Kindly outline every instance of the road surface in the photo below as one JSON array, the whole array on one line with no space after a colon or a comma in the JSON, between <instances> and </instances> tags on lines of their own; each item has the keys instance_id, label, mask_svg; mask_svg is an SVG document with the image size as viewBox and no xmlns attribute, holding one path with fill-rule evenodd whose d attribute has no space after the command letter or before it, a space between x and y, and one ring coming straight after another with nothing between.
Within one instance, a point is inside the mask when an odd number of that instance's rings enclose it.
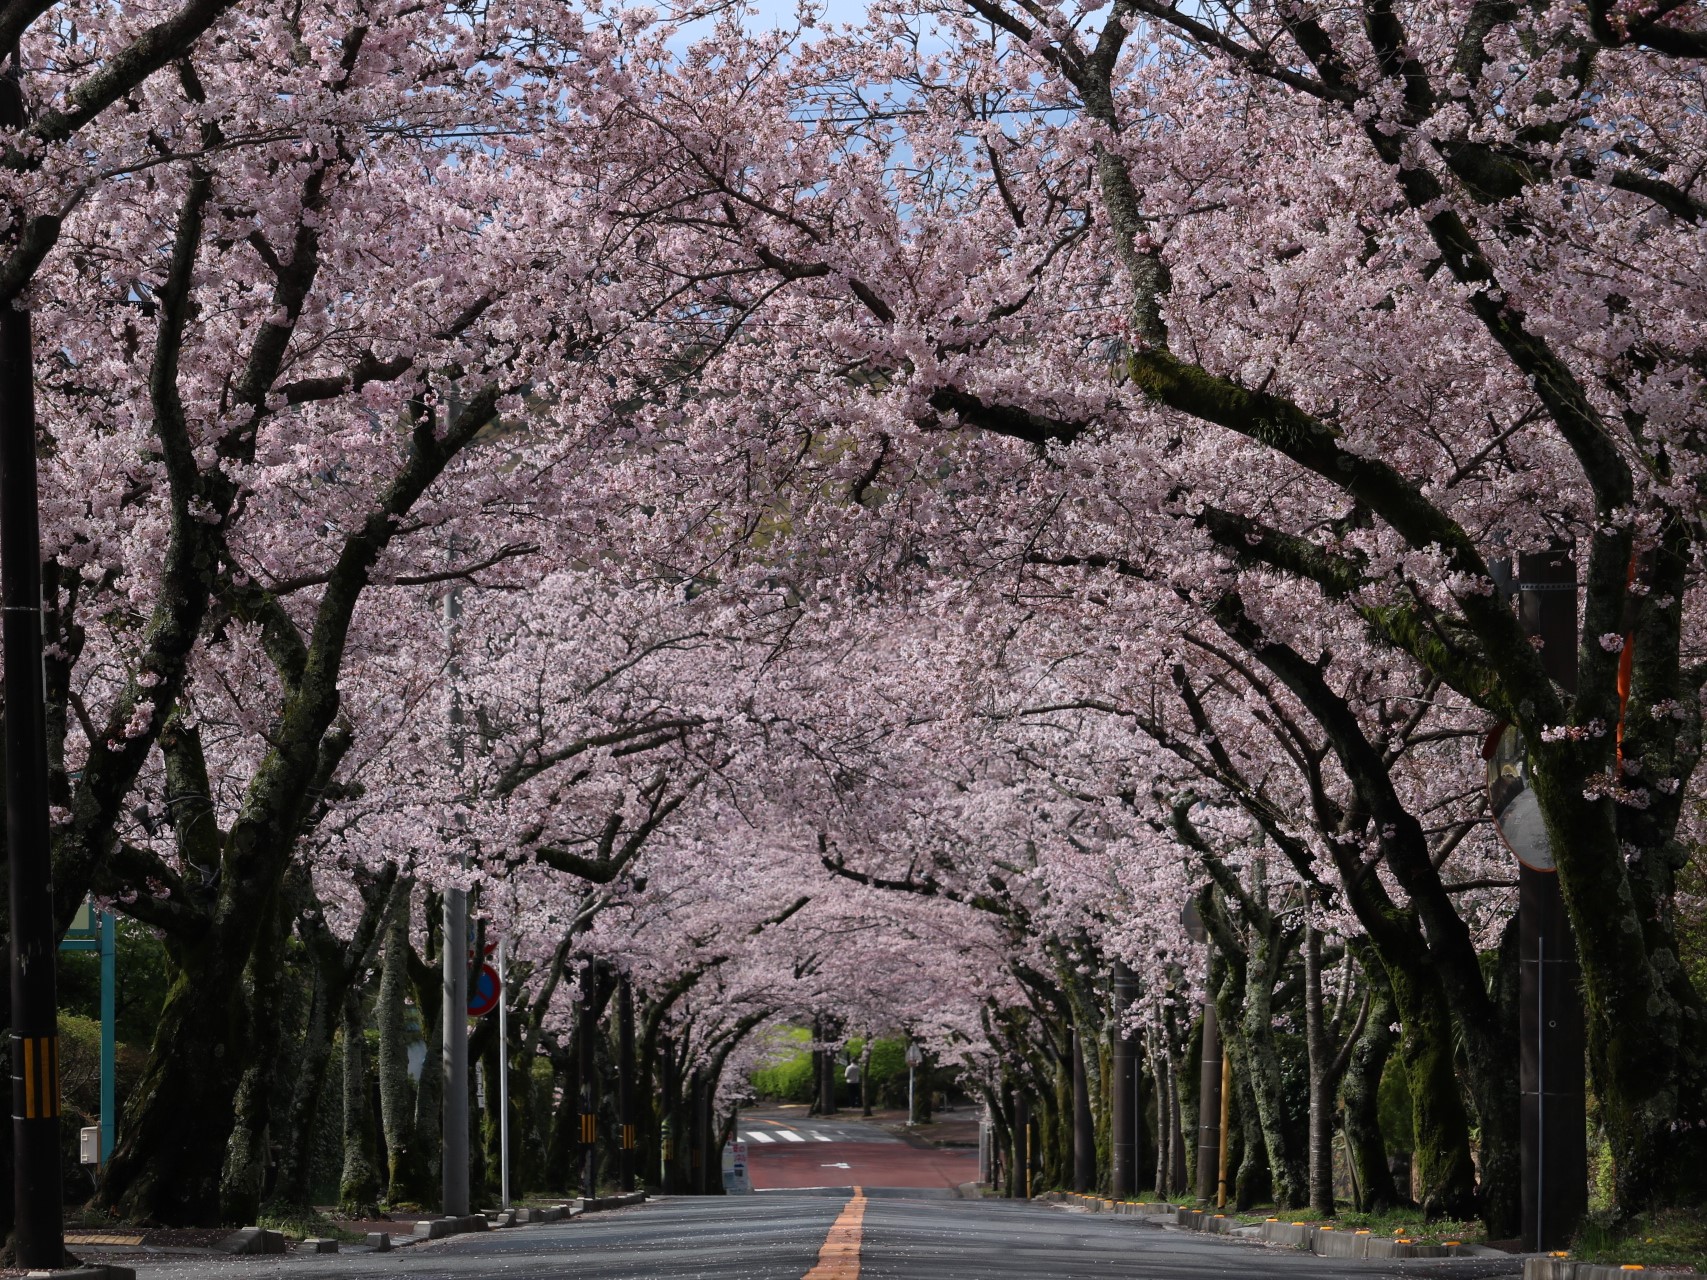
<instances>
[{"instance_id":1,"label":"road surface","mask_svg":"<svg viewBox=\"0 0 1707 1280\"><path fill-rule=\"evenodd\" d=\"M141 1280L321 1280L394 1277L410 1280L903 1280L1311 1280L1317 1276L1381 1280L1402 1276L1465 1280L1517 1274L1516 1260L1344 1262L1159 1229L1138 1219L1088 1214L1040 1204L915 1198L895 1192L869 1196L781 1193L709 1198L673 1198L564 1223L451 1238L382 1255L350 1251L336 1256L127 1258ZM855 1205L860 1219L854 1232L845 1225Z\"/></svg>"},{"instance_id":2,"label":"road surface","mask_svg":"<svg viewBox=\"0 0 1707 1280\"><path fill-rule=\"evenodd\" d=\"M1407 1275L1462 1280L1519 1274L1517 1259L1349 1263L1169 1230L1142 1218L1096 1214L1048 1204L957 1198L955 1187L976 1177L976 1152L937 1148L850 1116L813 1120L794 1109L744 1114L738 1131L747 1148L753 1193L701 1198L674 1197L561 1223L490 1232L407 1246L383 1255L351 1247L338 1255L259 1258L85 1248L85 1260L135 1266L139 1280L678 1280L1313 1280L1318 1277L1377 1280Z\"/></svg>"},{"instance_id":3,"label":"road surface","mask_svg":"<svg viewBox=\"0 0 1707 1280\"><path fill-rule=\"evenodd\" d=\"M751 1188L757 1192L821 1188L843 1189L855 1186L915 1189L951 1196L957 1187L977 1179L976 1149L939 1149L921 1142L909 1143L890 1131L850 1114L819 1118L807 1118L802 1107L777 1110L742 1113L738 1133L746 1148Z\"/></svg>"}]
</instances>

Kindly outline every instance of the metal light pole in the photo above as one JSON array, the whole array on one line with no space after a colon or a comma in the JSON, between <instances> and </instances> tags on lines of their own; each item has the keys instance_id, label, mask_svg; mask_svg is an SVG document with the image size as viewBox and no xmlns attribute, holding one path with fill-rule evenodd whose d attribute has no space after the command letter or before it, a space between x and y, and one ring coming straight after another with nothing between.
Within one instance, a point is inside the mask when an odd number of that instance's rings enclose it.
<instances>
[{"instance_id":1,"label":"metal light pole","mask_svg":"<svg viewBox=\"0 0 1707 1280\"><path fill-rule=\"evenodd\" d=\"M626 1193L634 1190L637 1141L637 1119L635 1103L635 1018L632 989L628 976L624 975L619 979L618 996L618 1119L621 1126L621 1139L618 1158L619 1190Z\"/></svg>"},{"instance_id":2,"label":"metal light pole","mask_svg":"<svg viewBox=\"0 0 1707 1280\"><path fill-rule=\"evenodd\" d=\"M500 935L496 951L496 966L499 990L498 1014L499 1062L500 1157L501 1195L501 1208L507 1210L510 1206L510 1157L509 1082L506 939Z\"/></svg>"},{"instance_id":3,"label":"metal light pole","mask_svg":"<svg viewBox=\"0 0 1707 1280\"><path fill-rule=\"evenodd\" d=\"M1210 947L1210 964L1206 966L1205 987L1209 993L1204 1006L1200 1069L1199 1116L1197 1151L1197 1199L1208 1203L1214 1198L1221 1164L1220 1153L1222 1130L1223 1049L1217 1013L1210 990L1209 971L1212 967L1213 949L1209 942L1208 931L1194 900L1188 900L1182 912L1182 925L1193 940Z\"/></svg>"},{"instance_id":4,"label":"metal light pole","mask_svg":"<svg viewBox=\"0 0 1707 1280\"><path fill-rule=\"evenodd\" d=\"M909 1125L917 1124L918 1120L915 1085L916 1068L923 1062L923 1054L917 1044L909 1044L905 1057L909 1072L908 1079Z\"/></svg>"},{"instance_id":5,"label":"metal light pole","mask_svg":"<svg viewBox=\"0 0 1707 1280\"><path fill-rule=\"evenodd\" d=\"M445 892L443 915L443 1027L442 1048L444 1075L442 1162L442 1211L447 1216L466 1216L469 1212L469 1141L467 1027L467 904L464 890L450 889Z\"/></svg>"},{"instance_id":6,"label":"metal light pole","mask_svg":"<svg viewBox=\"0 0 1707 1280\"><path fill-rule=\"evenodd\" d=\"M469 966L467 900L465 890L450 888L444 893L442 949L442 1056L444 1076L442 1152L442 1212L447 1216L466 1216L469 1212L469 1142L467 1025ZM460 609L459 593L453 587L446 595L443 608L447 635L453 647L448 672L452 684L452 702L449 715L452 756L459 777L462 769L461 706L454 684L457 673L453 642Z\"/></svg>"},{"instance_id":7,"label":"metal light pole","mask_svg":"<svg viewBox=\"0 0 1707 1280\"><path fill-rule=\"evenodd\" d=\"M580 1135L582 1148L582 1195L589 1200L597 1197L597 1119L599 1092L596 1077L595 1037L597 1033L597 1022L594 1012L598 983L596 961L589 959L582 973L582 1000L579 1019L578 1050L582 1092L581 1127Z\"/></svg>"},{"instance_id":8,"label":"metal light pole","mask_svg":"<svg viewBox=\"0 0 1707 1280\"><path fill-rule=\"evenodd\" d=\"M1076 1027L1072 1030L1072 1087L1073 1189L1081 1194L1093 1191L1096 1181L1096 1159L1093 1117L1091 1111L1082 1037Z\"/></svg>"},{"instance_id":9,"label":"metal light pole","mask_svg":"<svg viewBox=\"0 0 1707 1280\"><path fill-rule=\"evenodd\" d=\"M1213 1201L1220 1164L1220 1124L1223 1051L1217 1014L1213 1003L1207 1003L1204 1010L1199 1089L1199 1119L1197 1149L1197 1199L1206 1202Z\"/></svg>"},{"instance_id":10,"label":"metal light pole","mask_svg":"<svg viewBox=\"0 0 1707 1280\"><path fill-rule=\"evenodd\" d=\"M1127 1199L1135 1193L1137 1160L1136 1131L1141 1113L1137 1105L1136 1088L1136 1041L1123 1030L1122 1021L1125 1011L1135 1000L1135 982L1129 968L1117 961L1114 970L1114 1001L1116 1025L1114 1031L1112 1097L1112 1170L1111 1193L1115 1199Z\"/></svg>"},{"instance_id":11,"label":"metal light pole","mask_svg":"<svg viewBox=\"0 0 1707 1280\"><path fill-rule=\"evenodd\" d=\"M20 300L0 305L0 597L5 695L6 817L10 895L11 1048L17 1264L27 1268L58 1268L64 1254L58 1143L60 1106L56 981L57 922L53 904L48 822L39 526L31 316ZM0 83L0 125L18 130L26 125L19 46L14 39Z\"/></svg>"},{"instance_id":12,"label":"metal light pole","mask_svg":"<svg viewBox=\"0 0 1707 1280\"><path fill-rule=\"evenodd\" d=\"M1577 952L1550 849L1544 860L1529 856L1519 870L1520 961L1521 1133L1524 1175L1523 1202L1523 1241L1540 1252L1566 1247L1587 1206L1585 1067L1586 1040ZM1577 672L1577 591L1575 563L1563 549L1518 558L1519 603L1525 631L1542 640L1541 658L1548 675L1568 691L1575 691Z\"/></svg>"}]
</instances>

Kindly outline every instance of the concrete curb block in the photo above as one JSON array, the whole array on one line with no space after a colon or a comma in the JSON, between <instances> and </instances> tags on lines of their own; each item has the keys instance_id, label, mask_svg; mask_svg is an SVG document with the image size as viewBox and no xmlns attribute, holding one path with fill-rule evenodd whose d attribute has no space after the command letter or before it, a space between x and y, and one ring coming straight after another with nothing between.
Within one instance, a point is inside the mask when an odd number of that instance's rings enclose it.
<instances>
[{"instance_id":1,"label":"concrete curb block","mask_svg":"<svg viewBox=\"0 0 1707 1280\"><path fill-rule=\"evenodd\" d=\"M283 1233L254 1226L242 1228L228 1236L216 1246L221 1251L236 1255L282 1254L287 1250Z\"/></svg>"},{"instance_id":2,"label":"concrete curb block","mask_svg":"<svg viewBox=\"0 0 1707 1280\"><path fill-rule=\"evenodd\" d=\"M572 1203L581 1212L595 1212L627 1207L643 1203L647 1198L647 1194L644 1190L611 1196L590 1198L584 1198Z\"/></svg>"},{"instance_id":3,"label":"concrete curb block","mask_svg":"<svg viewBox=\"0 0 1707 1280\"><path fill-rule=\"evenodd\" d=\"M1593 1264L1552 1256L1531 1255L1524 1258L1523 1280L1621 1280L1645 1271L1644 1267L1633 1265Z\"/></svg>"},{"instance_id":4,"label":"concrete curb block","mask_svg":"<svg viewBox=\"0 0 1707 1280\"><path fill-rule=\"evenodd\" d=\"M1469 1249L1455 1242L1447 1244L1421 1244L1404 1237L1381 1237L1364 1230L1341 1230L1330 1225L1299 1222L1288 1223L1272 1219L1263 1223L1257 1233L1263 1241L1326 1257L1360 1259L1434 1258L1472 1256Z\"/></svg>"},{"instance_id":5,"label":"concrete curb block","mask_svg":"<svg viewBox=\"0 0 1707 1280\"><path fill-rule=\"evenodd\" d=\"M1035 1199L1058 1203L1071 1203L1088 1209L1093 1212L1106 1212L1129 1215L1151 1217L1162 1215L1172 1215L1180 1211L1180 1206L1166 1202L1149 1202L1121 1201L1081 1193L1053 1191L1041 1194Z\"/></svg>"},{"instance_id":6,"label":"concrete curb block","mask_svg":"<svg viewBox=\"0 0 1707 1280\"><path fill-rule=\"evenodd\" d=\"M457 1217L445 1217L436 1219L417 1221L413 1232L417 1239L434 1240L460 1234L486 1231L490 1229L487 1219L482 1215L469 1215Z\"/></svg>"},{"instance_id":7,"label":"concrete curb block","mask_svg":"<svg viewBox=\"0 0 1707 1280\"><path fill-rule=\"evenodd\" d=\"M25 1273L27 1277L52 1277L56 1280L135 1280L134 1268L113 1264L82 1265L74 1269L54 1270L33 1270Z\"/></svg>"},{"instance_id":8,"label":"concrete curb block","mask_svg":"<svg viewBox=\"0 0 1707 1280\"><path fill-rule=\"evenodd\" d=\"M1226 1215L1203 1210L1180 1207L1175 1210L1175 1224L1194 1231L1210 1234L1232 1234L1237 1226L1237 1220Z\"/></svg>"},{"instance_id":9,"label":"concrete curb block","mask_svg":"<svg viewBox=\"0 0 1707 1280\"><path fill-rule=\"evenodd\" d=\"M305 1238L301 1243L300 1248L301 1252L312 1254L335 1254L339 1252L339 1243L336 1239L324 1238Z\"/></svg>"},{"instance_id":10,"label":"concrete curb block","mask_svg":"<svg viewBox=\"0 0 1707 1280\"><path fill-rule=\"evenodd\" d=\"M566 1209L563 1205L541 1208L524 1208L515 1211L518 1224L536 1224L560 1221L566 1216Z\"/></svg>"},{"instance_id":11,"label":"concrete curb block","mask_svg":"<svg viewBox=\"0 0 1707 1280\"><path fill-rule=\"evenodd\" d=\"M367 1233L364 1242L376 1252L390 1252L392 1248L391 1234L383 1232Z\"/></svg>"}]
</instances>

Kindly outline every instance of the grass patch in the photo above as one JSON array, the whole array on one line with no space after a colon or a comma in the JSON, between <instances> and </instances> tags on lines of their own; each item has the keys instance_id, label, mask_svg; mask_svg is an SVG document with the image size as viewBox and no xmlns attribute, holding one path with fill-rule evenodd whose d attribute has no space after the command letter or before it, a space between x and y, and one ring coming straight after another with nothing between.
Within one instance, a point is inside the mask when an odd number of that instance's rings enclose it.
<instances>
[{"instance_id":1,"label":"grass patch","mask_svg":"<svg viewBox=\"0 0 1707 1280\"><path fill-rule=\"evenodd\" d=\"M1348 1210L1336 1216L1334 1226L1338 1229L1357 1231L1365 1228L1375 1235L1406 1238L1421 1244L1438 1244L1450 1241L1465 1243L1483 1243L1486 1238L1485 1226L1478 1220L1424 1220L1419 1212L1412 1210L1389 1211L1381 1214L1361 1213Z\"/></svg>"},{"instance_id":2,"label":"grass patch","mask_svg":"<svg viewBox=\"0 0 1707 1280\"><path fill-rule=\"evenodd\" d=\"M348 1242L360 1241L364 1238L341 1227L334 1221L318 1211L310 1209L275 1209L261 1211L255 1225L279 1232L289 1239L328 1238Z\"/></svg>"},{"instance_id":3,"label":"grass patch","mask_svg":"<svg viewBox=\"0 0 1707 1280\"><path fill-rule=\"evenodd\" d=\"M1353 1232L1366 1229L1375 1236L1402 1238L1423 1244L1440 1244L1450 1241L1462 1243L1485 1243L1485 1228L1480 1221L1425 1220L1419 1212L1412 1210L1399 1210L1378 1214L1357 1212L1348 1208L1340 1210L1332 1220L1325 1220L1311 1210L1283 1210L1267 1206L1238 1214L1237 1219L1242 1225L1259 1224L1271 1217L1285 1223L1326 1223L1338 1231Z\"/></svg>"},{"instance_id":4,"label":"grass patch","mask_svg":"<svg viewBox=\"0 0 1707 1280\"><path fill-rule=\"evenodd\" d=\"M1699 1211L1672 1210L1641 1216L1615 1229L1609 1215L1593 1214L1587 1218L1573 1243L1572 1257L1591 1263L1614 1265L1635 1264L1651 1268L1662 1267L1676 1271L1687 1269L1707 1273L1707 1221Z\"/></svg>"}]
</instances>

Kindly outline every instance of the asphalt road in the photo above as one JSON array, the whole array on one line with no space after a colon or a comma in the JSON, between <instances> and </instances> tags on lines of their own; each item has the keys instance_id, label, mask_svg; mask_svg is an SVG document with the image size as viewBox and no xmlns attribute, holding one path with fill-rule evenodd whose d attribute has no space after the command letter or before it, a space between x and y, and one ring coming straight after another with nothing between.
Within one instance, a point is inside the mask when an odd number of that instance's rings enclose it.
<instances>
[{"instance_id":1,"label":"asphalt road","mask_svg":"<svg viewBox=\"0 0 1707 1280\"><path fill-rule=\"evenodd\" d=\"M800 1280L813 1270L831 1227L849 1204L849 1194L777 1194L666 1200L559 1224L458 1237L380 1255L353 1251L334 1256L127 1258L141 1280L195 1280L266 1278L398 1277L410 1280L618 1280ZM912 1198L895 1192L866 1199L855 1271L846 1265L834 1274L872 1280L1204 1280L1214 1277L1296 1280L1319 1276L1376 1278L1429 1276L1457 1280L1517 1274L1515 1260L1464 1260L1367 1263L1342 1262L1163 1230L1135 1218L1103 1217L1040 1204Z\"/></svg>"},{"instance_id":2,"label":"asphalt road","mask_svg":"<svg viewBox=\"0 0 1707 1280\"><path fill-rule=\"evenodd\" d=\"M945 1195L978 1177L976 1148L942 1150L925 1144L911 1145L884 1128L848 1114L820 1118L806 1117L803 1107L778 1110L743 1113L738 1133L746 1149L750 1187L755 1191L850 1188L854 1186L933 1190Z\"/></svg>"}]
</instances>

